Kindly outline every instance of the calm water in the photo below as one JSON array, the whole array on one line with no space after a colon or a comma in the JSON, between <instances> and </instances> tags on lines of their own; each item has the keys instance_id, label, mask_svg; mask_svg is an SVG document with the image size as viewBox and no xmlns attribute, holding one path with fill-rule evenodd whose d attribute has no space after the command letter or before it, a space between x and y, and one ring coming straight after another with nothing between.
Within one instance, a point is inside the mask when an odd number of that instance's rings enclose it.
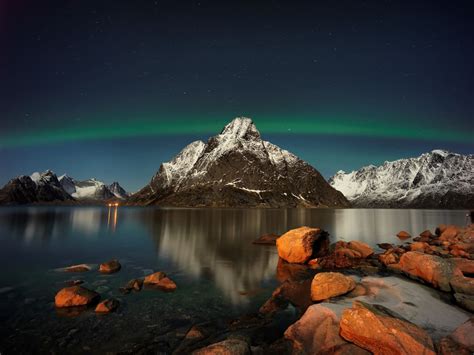
<instances>
[{"instance_id":1,"label":"calm water","mask_svg":"<svg viewBox=\"0 0 474 355\"><path fill-rule=\"evenodd\" d=\"M182 209L71 207L0 208L0 329L1 341L0 350L44 351L49 348L66 349L71 352L129 349L136 343L150 339L157 342L172 330L180 329L204 320L235 317L243 313L256 311L278 284L275 274L278 259L275 247L254 245L250 242L265 233L282 233L292 228L304 225L321 227L329 232L334 240L360 240L373 245L380 242L396 242L395 234L402 229L415 234L427 229L433 230L438 223L466 224L465 211L423 210L375 210L353 209L324 210L308 209L271 210L257 209ZM70 279L83 279L86 287L97 290L104 297L115 297L121 300L120 310L114 314L99 317L89 310L73 317L56 312L53 302L55 293ZM171 294L150 289L124 296L117 289L132 278L140 277L153 271L165 271L177 282L178 290ZM122 264L122 271L112 275L101 275L94 271L76 274L58 272L57 268L80 263L97 264L117 257Z\"/></svg>"}]
</instances>

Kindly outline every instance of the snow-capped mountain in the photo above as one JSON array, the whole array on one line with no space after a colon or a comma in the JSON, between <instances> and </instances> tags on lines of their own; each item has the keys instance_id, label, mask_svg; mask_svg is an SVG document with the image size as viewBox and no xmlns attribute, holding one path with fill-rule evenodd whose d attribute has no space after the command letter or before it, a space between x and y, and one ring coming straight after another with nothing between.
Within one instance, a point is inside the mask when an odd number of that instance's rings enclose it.
<instances>
[{"instance_id":1,"label":"snow-capped mountain","mask_svg":"<svg viewBox=\"0 0 474 355\"><path fill-rule=\"evenodd\" d=\"M188 145L173 160L162 164L150 183L130 198L130 204L155 204L173 206L261 206L265 207L324 206L338 207L350 205L345 197L327 183L317 170L291 153L261 139L259 132L250 118L236 118L226 126L220 134L209 139L207 143L196 141Z\"/></svg>"},{"instance_id":2,"label":"snow-capped mountain","mask_svg":"<svg viewBox=\"0 0 474 355\"><path fill-rule=\"evenodd\" d=\"M65 174L59 177L59 181L64 190L68 192L73 197L78 200L106 200L115 198L124 199L128 196L127 192L116 182L110 185L106 185L106 184L93 178L86 180L78 181Z\"/></svg>"},{"instance_id":3,"label":"snow-capped mountain","mask_svg":"<svg viewBox=\"0 0 474 355\"><path fill-rule=\"evenodd\" d=\"M22 204L48 202L75 201L95 201L115 199L127 199L128 193L116 182L109 186L99 181L92 179L82 181L78 181L64 174L58 178L54 172L48 170L42 173L36 172L29 176L20 176L9 181L0 191L0 204Z\"/></svg>"},{"instance_id":4,"label":"snow-capped mountain","mask_svg":"<svg viewBox=\"0 0 474 355\"><path fill-rule=\"evenodd\" d=\"M404 208L408 207L421 208L474 208L474 155L464 155L452 153L444 150L434 150L418 157L386 162L382 165L377 167L372 165L364 167L359 170L348 173L339 170L329 181L330 185L340 191L357 207L379 207Z\"/></svg>"},{"instance_id":5,"label":"snow-capped mountain","mask_svg":"<svg viewBox=\"0 0 474 355\"><path fill-rule=\"evenodd\" d=\"M23 175L10 180L0 191L0 204L22 204L43 202L64 201L72 201L74 200L62 187L56 175L52 171L48 170L42 173L34 173L30 176Z\"/></svg>"}]
</instances>

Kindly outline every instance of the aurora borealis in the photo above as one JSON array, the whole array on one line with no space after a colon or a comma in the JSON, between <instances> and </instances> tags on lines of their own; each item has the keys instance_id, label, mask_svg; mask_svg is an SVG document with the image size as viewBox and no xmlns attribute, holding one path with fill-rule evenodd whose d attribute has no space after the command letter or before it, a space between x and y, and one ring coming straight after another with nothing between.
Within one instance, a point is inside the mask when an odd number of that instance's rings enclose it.
<instances>
[{"instance_id":1,"label":"aurora borealis","mask_svg":"<svg viewBox=\"0 0 474 355\"><path fill-rule=\"evenodd\" d=\"M473 11L468 1L456 1L443 4L430 1L397 2L387 1L336 1L332 2L244 1L229 2L215 1L59 1L7 0L0 3L0 37L2 52L0 59L0 185L13 176L49 169L83 179L93 176L107 182L117 180L132 192L144 185L162 162L168 160L190 141L216 135L228 121L237 116L252 117L264 137L307 160L328 177L340 169L349 170L393 159L418 155L437 147L461 153L473 153L474 74Z\"/></svg>"}]
</instances>

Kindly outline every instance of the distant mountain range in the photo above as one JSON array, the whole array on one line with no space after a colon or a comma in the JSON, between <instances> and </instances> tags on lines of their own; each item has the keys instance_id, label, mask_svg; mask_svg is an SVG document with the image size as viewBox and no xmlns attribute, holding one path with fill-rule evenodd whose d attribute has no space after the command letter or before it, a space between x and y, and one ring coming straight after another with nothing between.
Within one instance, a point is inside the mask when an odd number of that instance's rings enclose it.
<instances>
[{"instance_id":1,"label":"distant mountain range","mask_svg":"<svg viewBox=\"0 0 474 355\"><path fill-rule=\"evenodd\" d=\"M332 187L342 192L355 207L405 208L474 208L474 156L457 154L442 150L434 150L418 157L386 162L382 165L377 167L372 165L347 173L340 171L328 180Z\"/></svg>"},{"instance_id":2,"label":"distant mountain range","mask_svg":"<svg viewBox=\"0 0 474 355\"><path fill-rule=\"evenodd\" d=\"M66 203L107 201L120 199L121 200L128 198L129 194L116 182L108 186L102 182L92 179L82 181L78 181L66 175L59 177L50 170L41 173L36 172L29 176L22 175L11 180L0 190L0 204L19 204L42 203Z\"/></svg>"},{"instance_id":3,"label":"distant mountain range","mask_svg":"<svg viewBox=\"0 0 474 355\"><path fill-rule=\"evenodd\" d=\"M59 203L94 203L106 201L120 200L129 205L149 205L191 207L342 207L413 208L474 208L474 164L473 155L462 155L436 149L418 157L386 162L378 167L371 165L349 173L340 170L327 182L316 169L293 154L263 139L250 118L236 118L224 127L220 134L210 138L207 142L196 141L188 145L173 160L161 164L158 171L147 185L135 194L129 194L116 182L110 185L94 179L79 181L65 175L58 177L50 170L43 173L34 173L30 176L20 176L9 181L0 191L0 204Z\"/></svg>"},{"instance_id":4,"label":"distant mountain range","mask_svg":"<svg viewBox=\"0 0 474 355\"><path fill-rule=\"evenodd\" d=\"M236 118L224 127L220 134L209 139L207 143L196 141L188 145L171 162L163 163L148 185L129 198L128 203L135 205L192 206L231 207L350 207L349 202L341 193L330 186L317 170L291 153L269 142L262 140L260 134L250 118Z\"/></svg>"}]
</instances>

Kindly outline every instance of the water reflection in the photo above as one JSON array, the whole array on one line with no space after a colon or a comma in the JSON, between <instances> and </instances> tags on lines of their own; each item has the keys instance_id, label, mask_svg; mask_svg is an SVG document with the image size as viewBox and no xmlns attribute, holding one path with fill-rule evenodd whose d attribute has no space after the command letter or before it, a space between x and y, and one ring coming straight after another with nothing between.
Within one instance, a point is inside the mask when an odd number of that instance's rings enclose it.
<instances>
[{"instance_id":1,"label":"water reflection","mask_svg":"<svg viewBox=\"0 0 474 355\"><path fill-rule=\"evenodd\" d=\"M12 255L19 255L28 246L30 256L40 260L46 250L61 255L66 254L71 260L75 260L74 253L78 254L77 261L92 251L98 260L110 258L111 252L115 257L124 259L134 257L133 262L152 267L149 260L156 260L156 267L169 267L162 261L168 261L190 278L211 280L224 294L229 301L235 304L248 300L240 294L256 294L267 281L274 282L276 277L277 255L274 247L252 245L252 241L265 233L282 233L292 228L304 225L321 227L329 232L333 241L339 239L364 241L373 245L380 242L395 241L395 234L402 229L415 235L426 229L434 229L438 223L465 225L465 211L427 210L374 210L352 209L327 210L305 209L272 210L266 209L175 209L110 207L33 207L0 209L0 239L8 242L9 251L0 252L0 267L6 264L6 258L11 263L17 262ZM106 238L100 238L111 232L120 237L112 243ZM70 241L76 241L72 249ZM39 244L42 248L33 248Z\"/></svg>"}]
</instances>

